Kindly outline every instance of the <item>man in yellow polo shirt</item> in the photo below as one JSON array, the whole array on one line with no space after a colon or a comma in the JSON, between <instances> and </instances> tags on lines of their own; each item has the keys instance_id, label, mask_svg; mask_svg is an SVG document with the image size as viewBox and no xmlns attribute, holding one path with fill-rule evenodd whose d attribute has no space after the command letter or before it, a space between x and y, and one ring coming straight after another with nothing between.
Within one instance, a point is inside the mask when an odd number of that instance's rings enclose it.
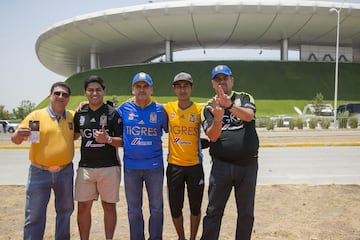
<instances>
[{"instance_id":1,"label":"man in yellow polo shirt","mask_svg":"<svg viewBox=\"0 0 360 240\"><path fill-rule=\"evenodd\" d=\"M25 139L31 142L29 157L31 163L29 170L26 194L25 219L24 228L24 239L43 239L46 222L46 215L47 207L51 193L52 188L55 196L56 222L55 240L62 240L70 239L70 217L74 209L73 192L73 176L74 174L72 161L74 154L74 133L73 120L74 112L65 110L70 98L71 91L70 87L64 82L57 82L52 85L50 92L50 105L46 108L33 111L23 120L18 128L11 138L12 142L16 144L21 144Z\"/></svg>"}]
</instances>

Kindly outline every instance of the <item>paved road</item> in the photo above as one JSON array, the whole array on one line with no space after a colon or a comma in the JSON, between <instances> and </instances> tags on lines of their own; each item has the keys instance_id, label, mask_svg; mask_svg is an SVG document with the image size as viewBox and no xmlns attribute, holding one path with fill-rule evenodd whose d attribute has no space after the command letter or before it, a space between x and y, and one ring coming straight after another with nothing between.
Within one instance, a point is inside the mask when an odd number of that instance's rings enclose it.
<instances>
[{"instance_id":1,"label":"paved road","mask_svg":"<svg viewBox=\"0 0 360 240\"><path fill-rule=\"evenodd\" d=\"M360 147L356 146L342 147L287 147L265 148L260 148L259 155L259 165L258 184L262 185L267 184L308 184L312 185L325 184L360 184ZM26 185L28 167L29 163L28 158L28 149L0 149L0 185ZM204 152L204 164L206 183L208 183L209 172L211 167L209 155L207 149ZM74 161L76 167L79 160L79 149L76 149ZM166 159L167 150L164 150L164 159ZM122 156L122 149L119 154Z\"/></svg>"}]
</instances>

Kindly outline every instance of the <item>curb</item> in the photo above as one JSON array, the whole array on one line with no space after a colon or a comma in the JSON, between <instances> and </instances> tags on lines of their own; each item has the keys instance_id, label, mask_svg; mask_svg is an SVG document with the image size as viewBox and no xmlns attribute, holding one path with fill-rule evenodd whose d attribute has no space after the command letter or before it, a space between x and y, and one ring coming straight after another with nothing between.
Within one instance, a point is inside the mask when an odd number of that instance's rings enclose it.
<instances>
[{"instance_id":1,"label":"curb","mask_svg":"<svg viewBox=\"0 0 360 240\"><path fill-rule=\"evenodd\" d=\"M324 147L341 146L360 146L360 142L337 142L339 143L334 142L330 142L326 143L326 142L324 143L284 143L280 143L270 144L272 143L266 144L260 144L260 147Z\"/></svg>"},{"instance_id":2,"label":"curb","mask_svg":"<svg viewBox=\"0 0 360 240\"><path fill-rule=\"evenodd\" d=\"M360 146L360 142L326 142L322 143L276 143L260 144L260 147L319 147L346 146ZM2 145L4 146L0 146L0 149L29 149L30 147L31 146L11 145ZM74 149L80 149L80 145L76 145ZM169 146L165 145L162 147L166 148Z\"/></svg>"}]
</instances>

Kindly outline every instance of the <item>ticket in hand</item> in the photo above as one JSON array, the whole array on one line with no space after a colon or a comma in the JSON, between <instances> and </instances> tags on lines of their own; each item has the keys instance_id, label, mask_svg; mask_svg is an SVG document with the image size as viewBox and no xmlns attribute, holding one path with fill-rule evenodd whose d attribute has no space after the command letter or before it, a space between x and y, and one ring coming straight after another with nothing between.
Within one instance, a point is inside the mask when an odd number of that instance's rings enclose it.
<instances>
[{"instance_id":1,"label":"ticket in hand","mask_svg":"<svg viewBox=\"0 0 360 240\"><path fill-rule=\"evenodd\" d=\"M40 121L36 120L30 120L29 122L29 126L31 130L31 132L29 138L29 142L35 143L39 143L40 141Z\"/></svg>"}]
</instances>

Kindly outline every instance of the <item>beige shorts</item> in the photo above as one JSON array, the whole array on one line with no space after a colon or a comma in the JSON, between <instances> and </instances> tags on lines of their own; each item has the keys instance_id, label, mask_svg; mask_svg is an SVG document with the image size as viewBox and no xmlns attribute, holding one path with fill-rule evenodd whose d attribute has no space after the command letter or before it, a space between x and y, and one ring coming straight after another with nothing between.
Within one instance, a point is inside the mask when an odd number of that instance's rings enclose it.
<instances>
[{"instance_id":1,"label":"beige shorts","mask_svg":"<svg viewBox=\"0 0 360 240\"><path fill-rule=\"evenodd\" d=\"M89 168L79 167L77 170L77 174L75 182L75 200L81 202L93 200L98 200L99 194L102 201L110 203L115 203L119 201L119 192L121 177L121 166L112 166L114 167L94 168Z\"/></svg>"}]
</instances>

